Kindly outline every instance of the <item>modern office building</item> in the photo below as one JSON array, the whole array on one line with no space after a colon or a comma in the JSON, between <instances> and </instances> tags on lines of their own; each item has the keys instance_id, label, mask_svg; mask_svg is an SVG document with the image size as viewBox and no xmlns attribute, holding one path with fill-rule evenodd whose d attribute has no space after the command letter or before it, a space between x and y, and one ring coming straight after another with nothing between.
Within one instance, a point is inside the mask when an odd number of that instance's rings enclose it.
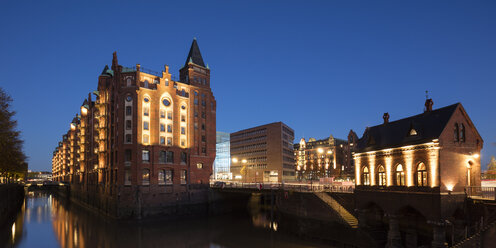
<instances>
[{"instance_id":1,"label":"modern office building","mask_svg":"<svg viewBox=\"0 0 496 248\"><path fill-rule=\"evenodd\" d=\"M208 186L216 151L216 102L210 87L210 68L205 65L196 40L194 39L184 65L179 72L179 80L175 80L166 64L163 72L156 72L145 69L138 64L134 67L125 67L119 64L114 52L111 68L106 65L98 79L98 89L93 92L95 99L89 94L82 104L80 111L72 120L69 131L63 137L53 155L53 174L55 180L69 182L71 186L71 195L112 215L136 217L163 212L172 213L173 209L206 202Z\"/></svg>"},{"instance_id":2,"label":"modern office building","mask_svg":"<svg viewBox=\"0 0 496 248\"><path fill-rule=\"evenodd\" d=\"M232 180L232 174L230 171L231 160L230 153L230 133L221 132L217 131L216 138L216 155L214 163L213 174L213 178L217 180Z\"/></svg>"},{"instance_id":3,"label":"modern office building","mask_svg":"<svg viewBox=\"0 0 496 248\"><path fill-rule=\"evenodd\" d=\"M330 135L329 138L317 140L314 138L310 138L307 142L303 137L299 143L294 145L294 151L296 163L296 176L298 181L304 181L314 180L318 181L325 178L340 178L345 170L346 160L352 157L346 157L345 146L348 146L348 141L337 139Z\"/></svg>"},{"instance_id":4,"label":"modern office building","mask_svg":"<svg viewBox=\"0 0 496 248\"><path fill-rule=\"evenodd\" d=\"M295 166L293 150L294 130L281 122L273 123L246 129L230 134L231 154L231 170L234 180L242 182L286 182L295 180Z\"/></svg>"}]
</instances>

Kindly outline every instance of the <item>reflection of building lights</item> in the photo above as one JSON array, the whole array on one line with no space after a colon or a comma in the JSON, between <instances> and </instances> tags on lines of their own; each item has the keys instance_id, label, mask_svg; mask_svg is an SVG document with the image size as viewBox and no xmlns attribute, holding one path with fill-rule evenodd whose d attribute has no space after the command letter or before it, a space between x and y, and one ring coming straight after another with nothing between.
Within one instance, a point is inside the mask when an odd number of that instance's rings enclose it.
<instances>
[{"instance_id":1,"label":"reflection of building lights","mask_svg":"<svg viewBox=\"0 0 496 248\"><path fill-rule=\"evenodd\" d=\"M12 226L12 241L15 241L15 232L16 230L15 221Z\"/></svg>"}]
</instances>

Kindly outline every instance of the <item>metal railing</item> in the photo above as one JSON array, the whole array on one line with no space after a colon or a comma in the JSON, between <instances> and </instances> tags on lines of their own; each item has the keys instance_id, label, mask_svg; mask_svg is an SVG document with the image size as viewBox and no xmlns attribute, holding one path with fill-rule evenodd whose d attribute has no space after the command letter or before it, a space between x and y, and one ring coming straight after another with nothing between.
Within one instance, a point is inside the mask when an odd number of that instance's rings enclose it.
<instances>
[{"instance_id":1,"label":"metal railing","mask_svg":"<svg viewBox=\"0 0 496 248\"><path fill-rule=\"evenodd\" d=\"M276 190L285 190L301 192L329 192L350 193L354 193L354 185L343 185L321 184L316 184L294 183L253 183L231 182L218 181L210 183L211 188L224 189L248 189L265 190L269 189Z\"/></svg>"},{"instance_id":2,"label":"metal railing","mask_svg":"<svg viewBox=\"0 0 496 248\"><path fill-rule=\"evenodd\" d=\"M496 187L490 187L472 186L467 186L465 189L468 198L474 199L487 200L496 200Z\"/></svg>"}]
</instances>

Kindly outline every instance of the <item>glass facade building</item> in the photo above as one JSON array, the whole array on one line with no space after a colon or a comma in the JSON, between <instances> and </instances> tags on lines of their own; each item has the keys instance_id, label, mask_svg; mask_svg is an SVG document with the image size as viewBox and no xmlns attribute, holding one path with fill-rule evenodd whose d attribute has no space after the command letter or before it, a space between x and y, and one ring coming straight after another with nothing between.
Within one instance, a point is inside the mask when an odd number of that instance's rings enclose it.
<instances>
[{"instance_id":1,"label":"glass facade building","mask_svg":"<svg viewBox=\"0 0 496 248\"><path fill-rule=\"evenodd\" d=\"M213 171L214 179L221 179L232 180L232 174L230 171L231 158L230 155L230 134L223 132L216 132L216 154Z\"/></svg>"}]
</instances>

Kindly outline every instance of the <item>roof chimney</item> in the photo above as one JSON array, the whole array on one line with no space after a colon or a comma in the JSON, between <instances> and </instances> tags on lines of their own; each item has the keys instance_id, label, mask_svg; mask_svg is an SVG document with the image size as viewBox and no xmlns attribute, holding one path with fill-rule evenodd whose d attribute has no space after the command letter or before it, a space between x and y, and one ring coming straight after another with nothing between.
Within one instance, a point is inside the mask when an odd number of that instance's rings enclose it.
<instances>
[{"instance_id":1,"label":"roof chimney","mask_svg":"<svg viewBox=\"0 0 496 248\"><path fill-rule=\"evenodd\" d=\"M432 111L433 102L432 99L428 98L430 99L426 99L424 112L428 112Z\"/></svg>"},{"instance_id":2,"label":"roof chimney","mask_svg":"<svg viewBox=\"0 0 496 248\"><path fill-rule=\"evenodd\" d=\"M388 113L386 113L388 112L384 113L383 117L384 121L384 124L387 124L389 121L389 117L390 117Z\"/></svg>"}]
</instances>

